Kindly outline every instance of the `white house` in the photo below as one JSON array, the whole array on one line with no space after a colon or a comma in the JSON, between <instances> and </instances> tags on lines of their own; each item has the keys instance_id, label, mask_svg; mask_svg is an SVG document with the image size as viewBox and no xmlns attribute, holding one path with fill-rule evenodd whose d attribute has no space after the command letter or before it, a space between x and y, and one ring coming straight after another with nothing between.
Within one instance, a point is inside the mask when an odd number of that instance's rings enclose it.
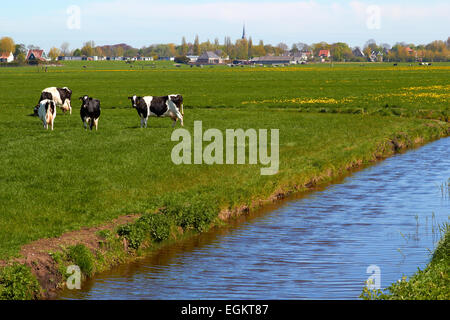
<instances>
[{"instance_id":1,"label":"white house","mask_svg":"<svg viewBox=\"0 0 450 320\"><path fill-rule=\"evenodd\" d=\"M6 53L8 52L3 52L5 53L1 53L0 58L0 62L1 62L5 63L3 62L9 63L14 61L14 56L12 52Z\"/></svg>"}]
</instances>

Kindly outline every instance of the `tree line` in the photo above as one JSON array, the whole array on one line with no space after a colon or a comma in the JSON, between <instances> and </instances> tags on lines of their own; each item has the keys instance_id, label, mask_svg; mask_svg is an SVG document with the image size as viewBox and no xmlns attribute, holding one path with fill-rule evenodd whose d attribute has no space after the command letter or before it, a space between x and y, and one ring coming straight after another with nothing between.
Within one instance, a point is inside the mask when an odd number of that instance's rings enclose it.
<instances>
[{"instance_id":1,"label":"tree line","mask_svg":"<svg viewBox=\"0 0 450 320\"><path fill-rule=\"evenodd\" d=\"M290 47L283 42L276 45L266 44L261 39L256 45L251 38L239 39L233 42L230 37L226 37L221 44L217 37L212 43L209 39L201 43L197 35L193 42L188 42L184 36L179 44L170 43L166 44L154 44L137 49L125 44L98 46L92 41L85 42L83 47L71 50L69 42L64 42L59 48L55 47L51 48L47 55L54 60L59 56L102 56L125 57L145 56L157 58L162 57L176 57L192 55L198 56L207 51L212 51L221 56L233 60L246 60L256 57L271 55L277 56L282 55L294 55L300 52L309 52L317 58L321 50L329 50L331 56L329 59L333 61L367 61L374 52L378 57L382 56L384 61L409 62L418 60L427 61L450 61L450 36L446 41L438 40L425 44L416 45L411 43L400 42L392 46L385 43L377 44L375 40L370 40L361 48L357 47L351 48L347 43L341 42L331 43L321 42L310 44L299 42L294 44ZM25 61L27 50L40 48L33 45L15 44L13 38L3 36L0 40L0 52L13 52L17 61ZM359 52L363 52L364 56L355 54L355 48Z\"/></svg>"}]
</instances>

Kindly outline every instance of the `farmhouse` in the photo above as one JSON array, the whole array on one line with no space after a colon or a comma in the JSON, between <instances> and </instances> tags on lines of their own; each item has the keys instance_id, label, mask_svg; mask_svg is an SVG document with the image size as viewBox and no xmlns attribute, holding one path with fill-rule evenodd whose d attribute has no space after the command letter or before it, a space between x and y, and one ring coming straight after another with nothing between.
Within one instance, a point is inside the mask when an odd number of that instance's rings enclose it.
<instances>
[{"instance_id":1,"label":"farmhouse","mask_svg":"<svg viewBox=\"0 0 450 320\"><path fill-rule=\"evenodd\" d=\"M44 50L29 50L26 59L28 62L37 62L39 61L44 62L48 60Z\"/></svg>"},{"instance_id":2,"label":"farmhouse","mask_svg":"<svg viewBox=\"0 0 450 320\"><path fill-rule=\"evenodd\" d=\"M82 57L80 56L59 56L58 59L58 61L81 61L82 59Z\"/></svg>"},{"instance_id":3,"label":"farmhouse","mask_svg":"<svg viewBox=\"0 0 450 320\"><path fill-rule=\"evenodd\" d=\"M174 61L175 59L176 58L171 56L168 56L164 57L159 57L159 60L164 61Z\"/></svg>"},{"instance_id":4,"label":"farmhouse","mask_svg":"<svg viewBox=\"0 0 450 320\"><path fill-rule=\"evenodd\" d=\"M355 47L352 51L353 55L356 57L365 57L365 55L363 51L362 51L360 47Z\"/></svg>"},{"instance_id":5,"label":"farmhouse","mask_svg":"<svg viewBox=\"0 0 450 320\"><path fill-rule=\"evenodd\" d=\"M211 51L209 51L204 53L199 57L198 56L197 63L200 64L222 64L224 60L215 53Z\"/></svg>"},{"instance_id":6,"label":"farmhouse","mask_svg":"<svg viewBox=\"0 0 450 320\"><path fill-rule=\"evenodd\" d=\"M255 64L275 65L284 64L294 64L296 63L293 57L289 56L265 56L263 57L257 57L252 59L251 62Z\"/></svg>"},{"instance_id":7,"label":"farmhouse","mask_svg":"<svg viewBox=\"0 0 450 320\"><path fill-rule=\"evenodd\" d=\"M320 49L319 54L318 56L322 58L329 58L331 57L330 50L321 50Z\"/></svg>"},{"instance_id":8,"label":"farmhouse","mask_svg":"<svg viewBox=\"0 0 450 320\"><path fill-rule=\"evenodd\" d=\"M300 63L308 61L308 59L312 59L313 57L312 53L309 51L300 51L302 52L297 52L293 54L292 53L293 61L294 59L295 63L300 64Z\"/></svg>"},{"instance_id":9,"label":"farmhouse","mask_svg":"<svg viewBox=\"0 0 450 320\"><path fill-rule=\"evenodd\" d=\"M12 52L3 52L5 53L0 53L0 63L9 63L14 61L14 56Z\"/></svg>"},{"instance_id":10,"label":"farmhouse","mask_svg":"<svg viewBox=\"0 0 450 320\"><path fill-rule=\"evenodd\" d=\"M200 56L192 55L188 55L187 57L190 61L190 63L196 63L199 57Z\"/></svg>"}]
</instances>

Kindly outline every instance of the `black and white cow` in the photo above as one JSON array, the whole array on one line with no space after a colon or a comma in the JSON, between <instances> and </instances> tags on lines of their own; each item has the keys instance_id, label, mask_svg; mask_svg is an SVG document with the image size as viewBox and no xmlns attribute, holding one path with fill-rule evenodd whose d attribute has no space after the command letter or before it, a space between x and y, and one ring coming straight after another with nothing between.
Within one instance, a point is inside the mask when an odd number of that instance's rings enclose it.
<instances>
[{"instance_id":1,"label":"black and white cow","mask_svg":"<svg viewBox=\"0 0 450 320\"><path fill-rule=\"evenodd\" d=\"M54 126L54 121L56 117L56 105L54 101L46 99L47 100L42 100L39 104L38 108L37 113L39 117L43 123L44 129L48 130L49 124L51 125L51 129L53 132Z\"/></svg>"},{"instance_id":2,"label":"black and white cow","mask_svg":"<svg viewBox=\"0 0 450 320\"><path fill-rule=\"evenodd\" d=\"M40 98L39 103L44 100L53 100L57 106L59 106L64 112L65 113L68 111L72 114L71 100L72 92L69 88L66 87L62 88L51 87L43 90ZM35 114L38 107L38 105L35 109Z\"/></svg>"},{"instance_id":3,"label":"black and white cow","mask_svg":"<svg viewBox=\"0 0 450 320\"><path fill-rule=\"evenodd\" d=\"M98 129L98 123L101 112L100 100L94 99L86 95L79 98L82 102L81 110L80 111L80 115L84 125L84 128L87 129L88 123L91 131L92 131L94 124L97 131Z\"/></svg>"},{"instance_id":4,"label":"black and white cow","mask_svg":"<svg viewBox=\"0 0 450 320\"><path fill-rule=\"evenodd\" d=\"M147 129L148 117L170 117L174 121L173 126L174 128L178 120L180 120L182 126L184 126L184 122L183 97L180 95L168 95L170 96L156 97L150 96L142 97L134 96L127 98L131 100L133 108L137 110L138 114L141 118L141 128L145 126Z\"/></svg>"}]
</instances>

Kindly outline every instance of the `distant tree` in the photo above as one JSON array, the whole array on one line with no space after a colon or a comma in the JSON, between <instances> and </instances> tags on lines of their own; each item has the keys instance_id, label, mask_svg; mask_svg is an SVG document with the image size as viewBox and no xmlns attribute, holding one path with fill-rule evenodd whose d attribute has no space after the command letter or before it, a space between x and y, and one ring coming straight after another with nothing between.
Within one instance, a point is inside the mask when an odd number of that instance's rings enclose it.
<instances>
[{"instance_id":1,"label":"distant tree","mask_svg":"<svg viewBox=\"0 0 450 320\"><path fill-rule=\"evenodd\" d=\"M295 43L293 44L292 44L290 52L292 54L298 53L300 51Z\"/></svg>"},{"instance_id":2,"label":"distant tree","mask_svg":"<svg viewBox=\"0 0 450 320\"><path fill-rule=\"evenodd\" d=\"M249 37L248 44L248 58L252 58L254 57L253 52L253 42L252 37Z\"/></svg>"},{"instance_id":3,"label":"distant tree","mask_svg":"<svg viewBox=\"0 0 450 320\"><path fill-rule=\"evenodd\" d=\"M188 53L189 48L187 42L186 44L186 40L184 36L182 39L181 50L181 54L182 56L186 56Z\"/></svg>"},{"instance_id":4,"label":"distant tree","mask_svg":"<svg viewBox=\"0 0 450 320\"><path fill-rule=\"evenodd\" d=\"M261 40L257 46L253 46L253 56L255 57L259 57L267 55L264 47L264 42Z\"/></svg>"},{"instance_id":5,"label":"distant tree","mask_svg":"<svg viewBox=\"0 0 450 320\"><path fill-rule=\"evenodd\" d=\"M15 61L19 63L20 64L24 64L26 61L26 54L22 53L17 54L19 55L15 55Z\"/></svg>"},{"instance_id":6,"label":"distant tree","mask_svg":"<svg viewBox=\"0 0 450 320\"><path fill-rule=\"evenodd\" d=\"M194 43L193 52L194 50L194 55L200 55L200 46L199 39L198 35L196 35Z\"/></svg>"},{"instance_id":7,"label":"distant tree","mask_svg":"<svg viewBox=\"0 0 450 320\"><path fill-rule=\"evenodd\" d=\"M64 42L61 44L60 51L61 49L61 54L65 56L66 56L70 53L69 49L69 45L70 46L68 42Z\"/></svg>"},{"instance_id":8,"label":"distant tree","mask_svg":"<svg viewBox=\"0 0 450 320\"><path fill-rule=\"evenodd\" d=\"M82 54L82 55L87 56L89 57L94 55L94 53L95 43L93 41L89 41L85 43L81 50Z\"/></svg>"},{"instance_id":9,"label":"distant tree","mask_svg":"<svg viewBox=\"0 0 450 320\"><path fill-rule=\"evenodd\" d=\"M124 55L124 51L123 47L119 46L118 46L112 51L114 52L114 56L119 57L123 57Z\"/></svg>"},{"instance_id":10,"label":"distant tree","mask_svg":"<svg viewBox=\"0 0 450 320\"><path fill-rule=\"evenodd\" d=\"M12 52L14 53L16 49L16 46L13 39L9 37L4 37L0 39L0 52Z\"/></svg>"},{"instance_id":11,"label":"distant tree","mask_svg":"<svg viewBox=\"0 0 450 320\"><path fill-rule=\"evenodd\" d=\"M100 47L95 47L94 50L94 55L97 56L101 57L104 56L103 49Z\"/></svg>"},{"instance_id":12,"label":"distant tree","mask_svg":"<svg viewBox=\"0 0 450 320\"><path fill-rule=\"evenodd\" d=\"M58 48L54 47L52 47L49 52L49 54L48 54L51 59L55 61L61 54L61 52Z\"/></svg>"},{"instance_id":13,"label":"distant tree","mask_svg":"<svg viewBox=\"0 0 450 320\"><path fill-rule=\"evenodd\" d=\"M213 48L214 52L215 51L220 49L220 45L219 40L218 38L215 38Z\"/></svg>"},{"instance_id":14,"label":"distant tree","mask_svg":"<svg viewBox=\"0 0 450 320\"><path fill-rule=\"evenodd\" d=\"M82 56L82 53L80 49L75 49L72 54L73 56L78 57Z\"/></svg>"},{"instance_id":15,"label":"distant tree","mask_svg":"<svg viewBox=\"0 0 450 320\"><path fill-rule=\"evenodd\" d=\"M348 61L352 59L353 58L353 54L351 48L345 43L339 42L331 45L331 51L330 53L334 61Z\"/></svg>"},{"instance_id":16,"label":"distant tree","mask_svg":"<svg viewBox=\"0 0 450 320\"><path fill-rule=\"evenodd\" d=\"M446 42L447 46L448 49L450 49L450 38L449 36Z\"/></svg>"},{"instance_id":17,"label":"distant tree","mask_svg":"<svg viewBox=\"0 0 450 320\"><path fill-rule=\"evenodd\" d=\"M307 51L311 50L310 46L305 43L299 42L296 44L295 44L298 50L301 51Z\"/></svg>"},{"instance_id":18,"label":"distant tree","mask_svg":"<svg viewBox=\"0 0 450 320\"><path fill-rule=\"evenodd\" d=\"M288 50L289 48L287 44L283 43L279 43L277 46L277 48L279 48L281 52L289 51Z\"/></svg>"},{"instance_id":19,"label":"distant tree","mask_svg":"<svg viewBox=\"0 0 450 320\"><path fill-rule=\"evenodd\" d=\"M235 45L236 47L236 58L238 59L247 60L248 58L248 42L246 38L237 40Z\"/></svg>"},{"instance_id":20,"label":"distant tree","mask_svg":"<svg viewBox=\"0 0 450 320\"><path fill-rule=\"evenodd\" d=\"M169 54L167 54L171 57L175 57L177 53L176 52L175 44L171 43L169 44L168 45L168 50Z\"/></svg>"},{"instance_id":21,"label":"distant tree","mask_svg":"<svg viewBox=\"0 0 450 320\"><path fill-rule=\"evenodd\" d=\"M27 52L27 49L25 45L23 44L16 44L14 52L14 56L16 57L20 55L21 54L22 54L26 56Z\"/></svg>"}]
</instances>

